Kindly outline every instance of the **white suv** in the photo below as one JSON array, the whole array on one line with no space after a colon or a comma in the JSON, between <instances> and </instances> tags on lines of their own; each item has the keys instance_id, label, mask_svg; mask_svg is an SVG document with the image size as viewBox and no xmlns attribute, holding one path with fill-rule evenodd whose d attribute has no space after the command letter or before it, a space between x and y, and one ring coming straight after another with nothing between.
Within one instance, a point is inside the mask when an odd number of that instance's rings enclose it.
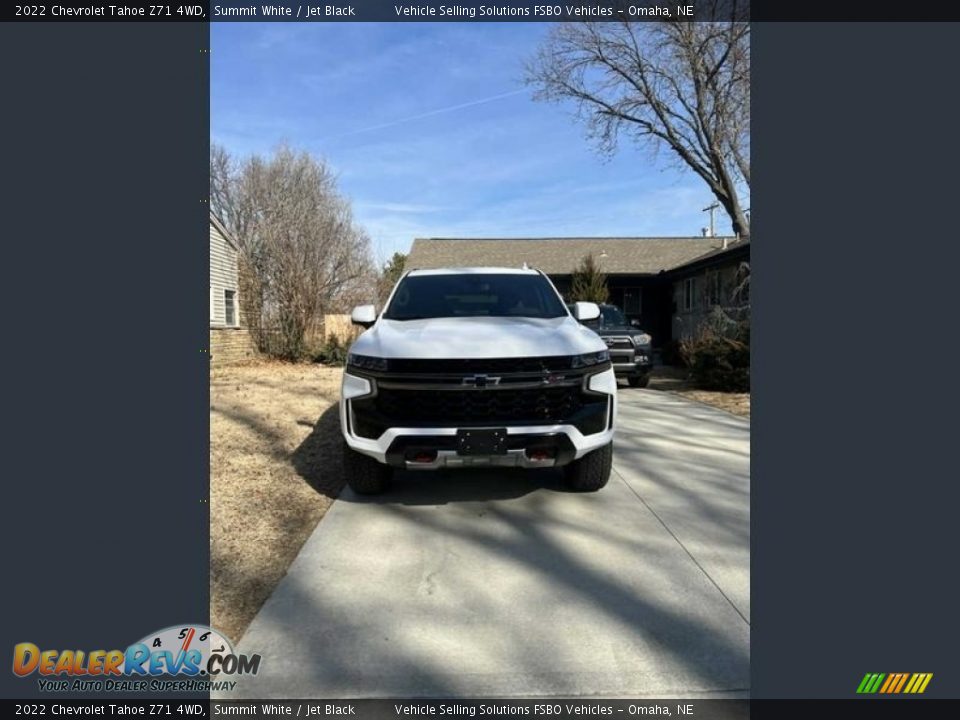
<instances>
[{"instance_id":1,"label":"white suv","mask_svg":"<svg viewBox=\"0 0 960 720\"><path fill-rule=\"evenodd\" d=\"M605 341L579 322L596 318L600 311L594 303L575 303L569 311L550 280L536 269L460 268L409 271L399 280L379 317L373 305L359 306L352 311L352 322L367 328L350 348L342 383L340 417L345 446L345 468L348 485L359 494L375 494L385 490L394 468L423 469L509 466L543 468L564 466L570 487L588 492L602 488L609 479L617 404L616 380Z\"/></svg>"}]
</instances>

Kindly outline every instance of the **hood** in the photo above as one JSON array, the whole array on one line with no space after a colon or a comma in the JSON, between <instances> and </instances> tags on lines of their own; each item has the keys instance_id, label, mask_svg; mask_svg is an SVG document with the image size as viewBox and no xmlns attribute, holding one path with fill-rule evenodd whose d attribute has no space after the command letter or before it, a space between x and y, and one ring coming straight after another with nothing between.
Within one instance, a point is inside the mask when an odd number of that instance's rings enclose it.
<instances>
[{"instance_id":1,"label":"hood","mask_svg":"<svg viewBox=\"0 0 960 720\"><path fill-rule=\"evenodd\" d=\"M596 331L600 336L615 334L621 335L626 334L630 335L641 334L642 332L640 329L634 326L626 324L606 324L602 327L597 329Z\"/></svg>"},{"instance_id":2,"label":"hood","mask_svg":"<svg viewBox=\"0 0 960 720\"><path fill-rule=\"evenodd\" d=\"M363 333L349 349L353 353L383 358L479 359L487 358L564 356L595 352L606 349L606 345L595 332L583 326L570 316L560 318L546 319L503 317L477 317L443 318L403 321L379 319L374 326Z\"/></svg>"},{"instance_id":3,"label":"hood","mask_svg":"<svg viewBox=\"0 0 960 720\"><path fill-rule=\"evenodd\" d=\"M605 325L604 327L595 329L595 331L600 337L623 336L627 336L635 338L641 335L650 335L641 328L628 324L617 324L615 325Z\"/></svg>"}]
</instances>

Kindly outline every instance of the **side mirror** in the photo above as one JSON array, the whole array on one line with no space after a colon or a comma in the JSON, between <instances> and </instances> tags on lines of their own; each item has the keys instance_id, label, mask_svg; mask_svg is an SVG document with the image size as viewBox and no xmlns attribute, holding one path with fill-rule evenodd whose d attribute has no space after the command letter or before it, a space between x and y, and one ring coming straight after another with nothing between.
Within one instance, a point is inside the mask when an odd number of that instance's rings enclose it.
<instances>
[{"instance_id":1,"label":"side mirror","mask_svg":"<svg viewBox=\"0 0 960 720\"><path fill-rule=\"evenodd\" d=\"M375 322L377 318L376 308L373 304L355 306L351 313L351 321L354 325L358 325L365 328L371 327Z\"/></svg>"},{"instance_id":2,"label":"side mirror","mask_svg":"<svg viewBox=\"0 0 960 720\"><path fill-rule=\"evenodd\" d=\"M599 307L596 303L588 302L575 302L573 308L573 314L576 319L581 322L597 319L600 315L600 311Z\"/></svg>"},{"instance_id":3,"label":"side mirror","mask_svg":"<svg viewBox=\"0 0 960 720\"><path fill-rule=\"evenodd\" d=\"M631 326L640 328L640 321L635 318L630 321Z\"/></svg>"}]
</instances>

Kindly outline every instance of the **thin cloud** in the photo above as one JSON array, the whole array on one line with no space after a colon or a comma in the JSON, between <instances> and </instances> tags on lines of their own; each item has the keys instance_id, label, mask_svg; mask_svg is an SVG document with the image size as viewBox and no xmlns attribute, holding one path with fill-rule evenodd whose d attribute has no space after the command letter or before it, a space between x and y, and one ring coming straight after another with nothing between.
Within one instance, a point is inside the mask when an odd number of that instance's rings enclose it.
<instances>
[{"instance_id":1,"label":"thin cloud","mask_svg":"<svg viewBox=\"0 0 960 720\"><path fill-rule=\"evenodd\" d=\"M447 209L444 206L412 203L382 202L360 202L353 205L357 208L361 208L365 211L374 211L404 214L421 214L442 212Z\"/></svg>"},{"instance_id":2,"label":"thin cloud","mask_svg":"<svg viewBox=\"0 0 960 720\"><path fill-rule=\"evenodd\" d=\"M528 89L520 89L504 93L437 109L380 124L358 129L325 138L324 141L334 140L359 134L388 128L414 121L489 103L526 93Z\"/></svg>"}]
</instances>

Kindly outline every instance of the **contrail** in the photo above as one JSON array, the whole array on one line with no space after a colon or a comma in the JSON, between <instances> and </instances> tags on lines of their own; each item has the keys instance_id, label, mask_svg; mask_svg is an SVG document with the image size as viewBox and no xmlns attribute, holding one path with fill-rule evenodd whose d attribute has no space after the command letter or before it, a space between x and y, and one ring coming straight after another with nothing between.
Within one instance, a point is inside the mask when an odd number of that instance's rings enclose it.
<instances>
[{"instance_id":1,"label":"contrail","mask_svg":"<svg viewBox=\"0 0 960 720\"><path fill-rule=\"evenodd\" d=\"M387 128L421 119L472 107L492 102L525 93L526 89L517 90L433 110L380 124L350 131L329 137L325 140L336 139Z\"/></svg>"}]
</instances>

